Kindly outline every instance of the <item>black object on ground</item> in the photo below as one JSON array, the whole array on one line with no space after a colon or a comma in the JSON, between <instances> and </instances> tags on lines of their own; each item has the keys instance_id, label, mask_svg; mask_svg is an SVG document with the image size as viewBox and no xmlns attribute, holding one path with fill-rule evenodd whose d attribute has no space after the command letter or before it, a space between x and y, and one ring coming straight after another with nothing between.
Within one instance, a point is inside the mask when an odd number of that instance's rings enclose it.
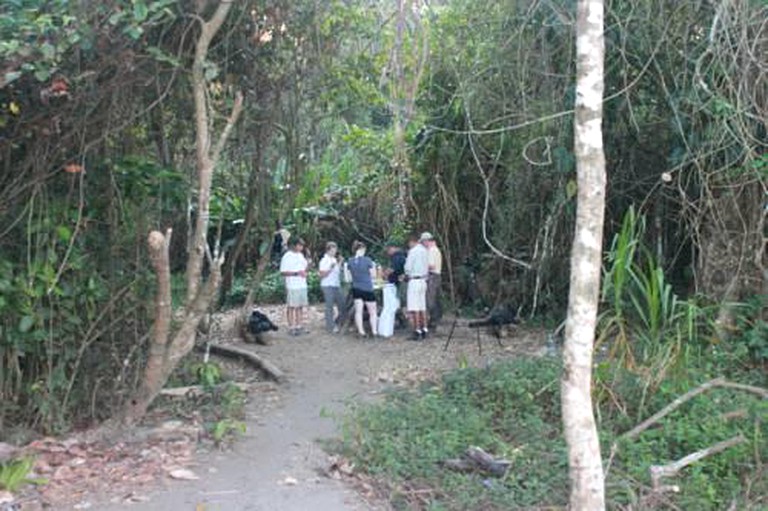
<instances>
[{"instance_id":1,"label":"black object on ground","mask_svg":"<svg viewBox=\"0 0 768 511\"><path fill-rule=\"evenodd\" d=\"M480 334L480 329L486 327L495 338L499 346L503 346L501 340L502 327L513 324L515 325L519 324L519 319L515 308L511 306L503 305L494 308L487 317L479 320L467 322L466 326L470 328L476 329L476 335L478 348L478 352L482 355L482 348ZM457 315L451 326L450 332L444 346L443 350L446 351L452 339L456 327L460 317Z\"/></svg>"},{"instance_id":2,"label":"black object on ground","mask_svg":"<svg viewBox=\"0 0 768 511\"><path fill-rule=\"evenodd\" d=\"M278 327L264 314L254 308L249 317L248 326L249 332L257 335L269 331L277 331Z\"/></svg>"}]
</instances>

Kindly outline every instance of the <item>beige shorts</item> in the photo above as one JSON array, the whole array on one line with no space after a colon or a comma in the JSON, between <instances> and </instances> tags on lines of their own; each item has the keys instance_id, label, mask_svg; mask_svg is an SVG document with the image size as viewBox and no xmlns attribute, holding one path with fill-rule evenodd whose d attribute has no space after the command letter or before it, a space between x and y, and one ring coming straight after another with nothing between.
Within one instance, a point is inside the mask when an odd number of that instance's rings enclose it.
<instances>
[{"instance_id":1,"label":"beige shorts","mask_svg":"<svg viewBox=\"0 0 768 511\"><path fill-rule=\"evenodd\" d=\"M426 311L426 304L427 282L425 279L416 279L408 281L407 290L407 310L410 312Z\"/></svg>"},{"instance_id":2,"label":"beige shorts","mask_svg":"<svg viewBox=\"0 0 768 511\"><path fill-rule=\"evenodd\" d=\"M303 307L308 305L308 295L307 288L302 288L300 289L287 289L286 299L286 303L288 307Z\"/></svg>"}]
</instances>

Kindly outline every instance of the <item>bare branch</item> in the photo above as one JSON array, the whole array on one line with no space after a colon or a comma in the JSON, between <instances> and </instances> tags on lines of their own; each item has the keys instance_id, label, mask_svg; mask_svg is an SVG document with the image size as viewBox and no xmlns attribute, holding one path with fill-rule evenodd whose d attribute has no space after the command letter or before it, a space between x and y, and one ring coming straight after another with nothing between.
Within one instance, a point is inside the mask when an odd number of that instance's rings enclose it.
<instances>
[{"instance_id":1,"label":"bare branch","mask_svg":"<svg viewBox=\"0 0 768 511\"><path fill-rule=\"evenodd\" d=\"M233 128L242 112L244 100L242 92L238 91L236 95L232 110L226 124L215 146L211 155L211 159L213 162L217 162L222 151Z\"/></svg>"},{"instance_id":2,"label":"bare branch","mask_svg":"<svg viewBox=\"0 0 768 511\"><path fill-rule=\"evenodd\" d=\"M664 465L653 465L649 468L653 490L660 491L666 488L661 485L661 477L671 477L676 475L684 468L696 462L732 447L740 444L746 442L746 438L740 434L740 435L713 445L690 454L671 463Z\"/></svg>"}]
</instances>

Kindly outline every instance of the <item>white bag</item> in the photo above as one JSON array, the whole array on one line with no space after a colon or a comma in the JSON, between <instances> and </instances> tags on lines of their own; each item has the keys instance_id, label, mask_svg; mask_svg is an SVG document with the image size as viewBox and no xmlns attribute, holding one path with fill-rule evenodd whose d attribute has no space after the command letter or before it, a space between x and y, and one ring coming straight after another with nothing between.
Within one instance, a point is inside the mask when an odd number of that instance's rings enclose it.
<instances>
[{"instance_id":1,"label":"white bag","mask_svg":"<svg viewBox=\"0 0 768 511\"><path fill-rule=\"evenodd\" d=\"M394 333L395 319L396 313L400 306L400 301L397 295L397 289L396 284L388 283L383 286L383 307L379 317L378 328L378 334L383 337L391 337Z\"/></svg>"}]
</instances>

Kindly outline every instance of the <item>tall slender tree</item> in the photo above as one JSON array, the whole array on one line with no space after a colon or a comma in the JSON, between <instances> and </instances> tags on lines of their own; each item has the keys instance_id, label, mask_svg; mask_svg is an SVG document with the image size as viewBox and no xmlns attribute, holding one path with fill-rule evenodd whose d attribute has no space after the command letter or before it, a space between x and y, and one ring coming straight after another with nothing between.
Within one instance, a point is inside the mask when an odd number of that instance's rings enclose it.
<instances>
[{"instance_id":1,"label":"tall slender tree","mask_svg":"<svg viewBox=\"0 0 768 511\"><path fill-rule=\"evenodd\" d=\"M225 21L232 5L231 1L222 0L209 20L200 19L200 32L196 45L192 73L192 85L195 110L197 188L198 202L197 217L190 245L190 251L186 271L187 291L183 319L178 329L172 335L170 268L169 255L171 228L164 234L155 230L149 234L148 245L158 284L155 302L155 316L150 343L149 353L136 396L130 402L124 416L129 421L141 418L157 395L180 360L192 350L196 337L197 327L208 309L220 285L223 254L209 253L206 235L208 229L210 198L213 173L226 142L243 109L243 95L238 92L226 123L214 145L210 122L212 112L206 96L206 81L204 68L211 42ZM203 259L209 256L210 274L204 283L202 279Z\"/></svg>"},{"instance_id":2,"label":"tall slender tree","mask_svg":"<svg viewBox=\"0 0 768 511\"><path fill-rule=\"evenodd\" d=\"M603 471L597 429L592 407L591 388L593 349L599 296L606 181L605 160L602 137L602 104L604 85L604 42L603 31L604 9L603 0L579 0L576 32L577 44L577 75L574 138L578 185L576 226L571 256L571 273L564 357L564 373L562 383L562 412L568 452L570 485L570 508L576 510L601 510L605 508Z\"/></svg>"}]
</instances>

